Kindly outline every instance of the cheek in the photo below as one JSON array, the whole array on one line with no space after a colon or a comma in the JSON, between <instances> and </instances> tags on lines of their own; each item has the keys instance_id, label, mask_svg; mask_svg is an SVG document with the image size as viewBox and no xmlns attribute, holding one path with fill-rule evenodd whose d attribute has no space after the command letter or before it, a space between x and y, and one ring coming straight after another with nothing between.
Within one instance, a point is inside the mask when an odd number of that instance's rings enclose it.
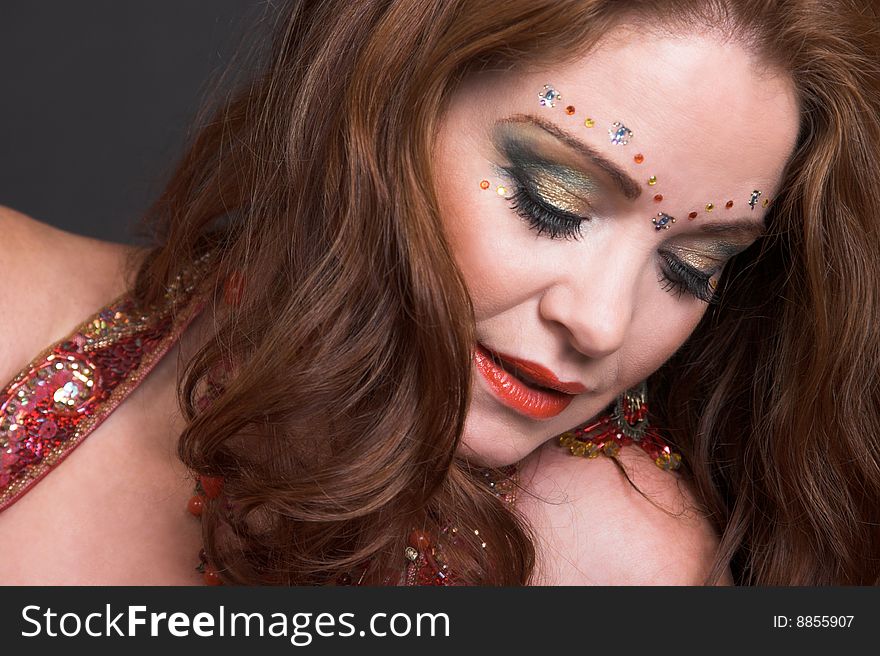
<instances>
[{"instance_id":1,"label":"cheek","mask_svg":"<svg viewBox=\"0 0 880 656\"><path fill-rule=\"evenodd\" d=\"M534 248L534 239L529 237L527 229L509 207L509 201L499 196L496 191L499 180L485 176L481 178L478 170L446 177L448 189L438 189L439 207L445 235L471 296L477 322L498 314L523 302L541 288L542 282L534 270L524 266ZM486 191L480 188L480 179L488 179L492 184Z\"/></svg>"},{"instance_id":2,"label":"cheek","mask_svg":"<svg viewBox=\"0 0 880 656\"><path fill-rule=\"evenodd\" d=\"M655 371L681 347L699 323L709 306L699 301L689 300L684 295L680 301L675 295L662 291L654 291L637 307L636 322L621 361L626 363L626 371L621 371L621 383L625 386L631 386L643 380Z\"/></svg>"}]
</instances>

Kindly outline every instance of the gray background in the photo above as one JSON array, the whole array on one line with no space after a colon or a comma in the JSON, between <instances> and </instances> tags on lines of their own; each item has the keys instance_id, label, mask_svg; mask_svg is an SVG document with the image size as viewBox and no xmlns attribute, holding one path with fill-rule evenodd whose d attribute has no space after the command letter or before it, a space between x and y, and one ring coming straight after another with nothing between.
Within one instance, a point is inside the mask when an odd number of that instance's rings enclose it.
<instances>
[{"instance_id":1,"label":"gray background","mask_svg":"<svg viewBox=\"0 0 880 656\"><path fill-rule=\"evenodd\" d=\"M0 0L0 203L67 230L107 240L134 243L133 223L159 192L181 149L190 122L213 74L224 67L264 4L253 0L69 0L46 1Z\"/></svg>"}]
</instances>

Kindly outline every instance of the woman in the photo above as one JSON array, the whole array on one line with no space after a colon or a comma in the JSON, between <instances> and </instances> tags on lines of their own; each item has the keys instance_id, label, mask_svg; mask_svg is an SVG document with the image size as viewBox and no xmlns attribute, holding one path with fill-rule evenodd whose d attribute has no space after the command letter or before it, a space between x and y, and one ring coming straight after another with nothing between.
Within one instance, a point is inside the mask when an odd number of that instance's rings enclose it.
<instances>
[{"instance_id":1,"label":"woman","mask_svg":"<svg viewBox=\"0 0 880 656\"><path fill-rule=\"evenodd\" d=\"M1 581L14 582L195 583L187 556L204 544L203 567L210 582L257 584L548 583L872 584L880 571L880 435L877 242L880 211L880 42L877 11L866 2L483 2L292 2L281 16L263 67L205 122L148 218L157 246L142 252L71 237L7 212L10 288L29 291L16 320L4 326L3 379L12 378L41 347L64 337L80 319L131 287L137 310L106 314L67 349L120 347L111 360L131 398L100 419L70 459L0 513ZM157 307L171 316L149 340L131 341ZM53 403L81 403L80 387L58 379ZM182 511L191 493L188 470L202 477L189 509L202 517L201 530ZM81 286L57 290L56 282L75 262ZM645 388L653 427L644 429Z\"/></svg>"}]
</instances>

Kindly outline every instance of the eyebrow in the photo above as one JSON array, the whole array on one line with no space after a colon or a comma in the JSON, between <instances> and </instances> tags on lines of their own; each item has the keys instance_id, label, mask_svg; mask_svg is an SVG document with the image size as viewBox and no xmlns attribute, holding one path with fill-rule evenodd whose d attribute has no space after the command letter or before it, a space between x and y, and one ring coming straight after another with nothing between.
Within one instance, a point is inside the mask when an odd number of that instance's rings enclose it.
<instances>
[{"instance_id":1,"label":"eyebrow","mask_svg":"<svg viewBox=\"0 0 880 656\"><path fill-rule=\"evenodd\" d=\"M762 220L747 220L743 220L730 223L704 223L699 225L699 231L706 234L747 238L757 238L763 236L766 232L766 226Z\"/></svg>"},{"instance_id":2,"label":"eyebrow","mask_svg":"<svg viewBox=\"0 0 880 656\"><path fill-rule=\"evenodd\" d=\"M593 148L562 129L556 124L543 118L530 114L517 113L499 120L498 123L509 123L526 122L537 126L587 158L609 175L627 199L634 200L640 197L642 192L641 185L616 164L606 158ZM767 228L762 220L743 220L730 223L705 223L700 225L699 231L705 234L749 238L756 238L765 234Z\"/></svg>"},{"instance_id":3,"label":"eyebrow","mask_svg":"<svg viewBox=\"0 0 880 656\"><path fill-rule=\"evenodd\" d=\"M499 120L498 123L510 123L525 122L534 124L589 159L611 177L620 190L627 199L634 200L640 197L642 192L640 184L614 163L604 157L596 150L565 131L554 123L540 117L529 114L515 114Z\"/></svg>"}]
</instances>

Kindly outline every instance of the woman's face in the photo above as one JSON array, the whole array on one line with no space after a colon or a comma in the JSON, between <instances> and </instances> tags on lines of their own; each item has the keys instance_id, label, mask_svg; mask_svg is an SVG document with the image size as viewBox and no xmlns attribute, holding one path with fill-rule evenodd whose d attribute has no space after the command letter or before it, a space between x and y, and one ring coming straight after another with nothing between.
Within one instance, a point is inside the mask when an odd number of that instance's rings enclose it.
<instances>
[{"instance_id":1,"label":"woman's face","mask_svg":"<svg viewBox=\"0 0 880 656\"><path fill-rule=\"evenodd\" d=\"M799 111L790 79L761 70L744 48L709 35L654 36L619 28L607 34L600 46L573 64L524 73L479 74L461 86L444 118L435 153L435 175L443 226L474 303L478 342L473 361L473 395L463 437L462 454L483 465L500 465L518 461L548 439L597 415L622 391L646 378L680 347L699 322L727 261L759 239L762 223L796 139ZM534 387L539 370L512 366L511 357L535 362L569 385L566 393ZM546 84L561 95L550 107L539 98ZM484 349L504 356L501 370ZM754 190L762 192L750 206Z\"/></svg>"}]
</instances>

